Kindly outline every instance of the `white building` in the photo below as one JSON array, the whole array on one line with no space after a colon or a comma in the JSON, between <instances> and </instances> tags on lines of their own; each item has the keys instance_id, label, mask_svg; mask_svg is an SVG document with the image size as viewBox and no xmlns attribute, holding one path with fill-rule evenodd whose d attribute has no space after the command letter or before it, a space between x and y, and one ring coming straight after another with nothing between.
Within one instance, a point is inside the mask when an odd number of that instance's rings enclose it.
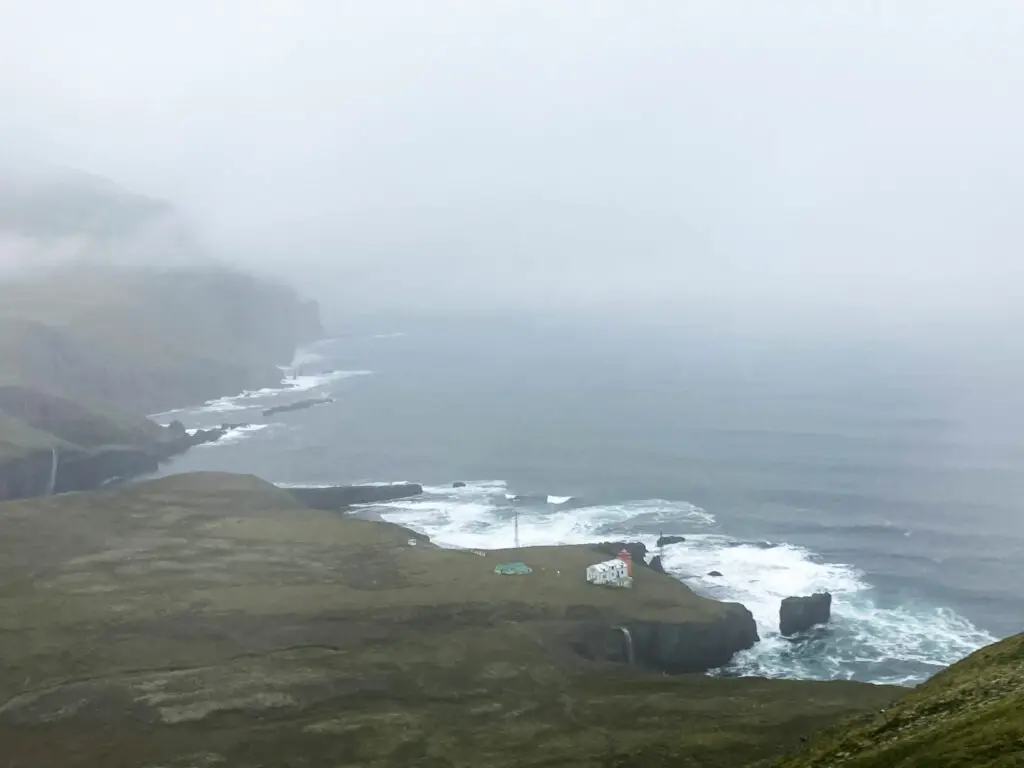
<instances>
[{"instance_id":1,"label":"white building","mask_svg":"<svg viewBox=\"0 0 1024 768\"><path fill-rule=\"evenodd\" d=\"M599 563L586 567L586 580L593 584L614 586L627 588L632 586L632 580L629 574L629 566L624 560L618 558Z\"/></svg>"}]
</instances>

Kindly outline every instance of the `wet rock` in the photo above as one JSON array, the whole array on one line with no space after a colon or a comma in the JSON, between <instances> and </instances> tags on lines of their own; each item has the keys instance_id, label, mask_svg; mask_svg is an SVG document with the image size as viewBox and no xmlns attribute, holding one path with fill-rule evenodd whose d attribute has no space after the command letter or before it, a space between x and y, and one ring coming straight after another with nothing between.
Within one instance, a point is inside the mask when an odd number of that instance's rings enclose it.
<instances>
[{"instance_id":1,"label":"wet rock","mask_svg":"<svg viewBox=\"0 0 1024 768\"><path fill-rule=\"evenodd\" d=\"M596 549L602 553L614 557L618 556L619 552L625 550L630 553L634 565L646 565L646 556L648 552L646 546L641 542L629 542L619 541L617 542L604 542L596 545Z\"/></svg>"},{"instance_id":2,"label":"wet rock","mask_svg":"<svg viewBox=\"0 0 1024 768\"><path fill-rule=\"evenodd\" d=\"M679 623L643 622L628 622L621 626L583 626L572 642L572 647L580 654L591 659L621 663L629 663L628 653L631 649L634 664L671 674L700 673L726 665L737 652L748 649L758 641L756 624L750 611L739 603L722 603L722 614L716 620ZM628 642L622 630L628 630Z\"/></svg>"},{"instance_id":3,"label":"wet rock","mask_svg":"<svg viewBox=\"0 0 1024 768\"><path fill-rule=\"evenodd\" d=\"M462 481L457 481L452 484L453 489L454 488L461 488L466 487L466 483Z\"/></svg>"},{"instance_id":4,"label":"wet rock","mask_svg":"<svg viewBox=\"0 0 1024 768\"><path fill-rule=\"evenodd\" d=\"M655 555L652 559L647 565L653 570L660 573L666 573L666 572L662 563L661 555Z\"/></svg>"},{"instance_id":5,"label":"wet rock","mask_svg":"<svg viewBox=\"0 0 1024 768\"><path fill-rule=\"evenodd\" d=\"M371 504L419 495L423 492L422 486L418 484L405 483L386 485L311 487L292 487L285 489L303 505L314 509L335 510L358 504Z\"/></svg>"},{"instance_id":6,"label":"wet rock","mask_svg":"<svg viewBox=\"0 0 1024 768\"><path fill-rule=\"evenodd\" d=\"M307 409L319 405L334 402L333 398L329 397L319 397L315 398L309 398L286 404L271 407L263 410L263 415L265 416L279 413L295 411Z\"/></svg>"},{"instance_id":7,"label":"wet rock","mask_svg":"<svg viewBox=\"0 0 1024 768\"><path fill-rule=\"evenodd\" d=\"M660 536L657 541L657 547L661 548L661 547L677 543L681 543L685 542L685 537L681 536L670 535L668 536Z\"/></svg>"},{"instance_id":8,"label":"wet rock","mask_svg":"<svg viewBox=\"0 0 1024 768\"><path fill-rule=\"evenodd\" d=\"M809 596L787 597L782 601L780 609L780 633L785 636L789 636L803 632L816 625L828 623L830 616L832 596L827 592L821 592Z\"/></svg>"},{"instance_id":9,"label":"wet rock","mask_svg":"<svg viewBox=\"0 0 1024 768\"><path fill-rule=\"evenodd\" d=\"M723 575L722 573L716 570L712 570L706 574L710 577L722 577Z\"/></svg>"}]
</instances>

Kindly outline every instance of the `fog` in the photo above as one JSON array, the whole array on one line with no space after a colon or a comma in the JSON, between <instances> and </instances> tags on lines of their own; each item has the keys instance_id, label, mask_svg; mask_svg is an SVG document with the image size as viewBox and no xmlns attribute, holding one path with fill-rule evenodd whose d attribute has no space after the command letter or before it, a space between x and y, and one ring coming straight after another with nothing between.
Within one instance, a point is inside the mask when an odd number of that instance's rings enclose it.
<instances>
[{"instance_id":1,"label":"fog","mask_svg":"<svg viewBox=\"0 0 1024 768\"><path fill-rule=\"evenodd\" d=\"M11 156L88 170L142 193L175 201L211 253L297 282L330 306L359 311L552 314L816 331L847 328L889 332L962 329L1017 320L1021 302L1024 178L1024 6L1012 1L690 2L478 2L207 1L39 0L0 6L0 148Z\"/></svg>"}]
</instances>

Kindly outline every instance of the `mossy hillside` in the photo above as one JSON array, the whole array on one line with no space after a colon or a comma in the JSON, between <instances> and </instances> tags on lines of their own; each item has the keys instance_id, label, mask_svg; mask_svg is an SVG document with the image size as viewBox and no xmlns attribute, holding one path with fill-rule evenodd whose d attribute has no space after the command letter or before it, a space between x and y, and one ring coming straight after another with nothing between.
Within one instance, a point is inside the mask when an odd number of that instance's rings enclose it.
<instances>
[{"instance_id":1,"label":"mossy hillside","mask_svg":"<svg viewBox=\"0 0 1024 768\"><path fill-rule=\"evenodd\" d=\"M715 679L701 675L665 676L625 665L592 663L574 653L565 641L565 629L579 613L615 621L657 616L660 620L711 617L720 609L664 575L639 571L633 591L597 588L583 582L582 566L600 555L586 547L542 548L485 554L439 549L401 527L302 508L290 495L255 478L207 473L178 476L121 489L0 504L0 655L0 740L8 756L37 766L135 765L448 766L744 766L796 749L801 738L845 715L886 705L898 691L860 684ZM529 577L497 577L493 564L514 557L534 567Z\"/></svg>"},{"instance_id":2,"label":"mossy hillside","mask_svg":"<svg viewBox=\"0 0 1024 768\"><path fill-rule=\"evenodd\" d=\"M1007 768L1024 765L1024 637L1022 633L982 649L940 673L900 699L887 709L842 724L814 741L806 753L778 763L779 768L808 768L812 766L843 766L849 768Z\"/></svg>"}]
</instances>

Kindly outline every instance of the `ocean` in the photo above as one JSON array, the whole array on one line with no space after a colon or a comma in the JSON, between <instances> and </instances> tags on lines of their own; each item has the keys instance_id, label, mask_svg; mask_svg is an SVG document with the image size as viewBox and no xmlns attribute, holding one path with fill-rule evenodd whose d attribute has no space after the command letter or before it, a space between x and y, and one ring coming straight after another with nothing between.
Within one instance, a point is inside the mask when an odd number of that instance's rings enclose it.
<instances>
[{"instance_id":1,"label":"ocean","mask_svg":"<svg viewBox=\"0 0 1024 768\"><path fill-rule=\"evenodd\" d=\"M666 570L703 595L742 602L753 612L763 641L717 674L915 684L987 643L1024 629L1024 386L1000 357L971 359L938 348L829 342L781 345L675 328L584 327L509 320L394 322L363 319L345 335L300 349L279 388L243 393L155 416L164 423L179 418L188 428L246 422L216 444L201 446L164 467L163 473L203 470L249 472L283 485L413 481L425 485L425 495L380 506L383 518L422 531L443 547L510 548L517 513L521 545L579 543L628 538L653 546L660 534L682 535L687 540L661 549ZM795 642L778 636L779 600L824 589L833 593L833 623ZM333 396L334 403L264 417L261 410L307 396Z\"/></svg>"}]
</instances>

